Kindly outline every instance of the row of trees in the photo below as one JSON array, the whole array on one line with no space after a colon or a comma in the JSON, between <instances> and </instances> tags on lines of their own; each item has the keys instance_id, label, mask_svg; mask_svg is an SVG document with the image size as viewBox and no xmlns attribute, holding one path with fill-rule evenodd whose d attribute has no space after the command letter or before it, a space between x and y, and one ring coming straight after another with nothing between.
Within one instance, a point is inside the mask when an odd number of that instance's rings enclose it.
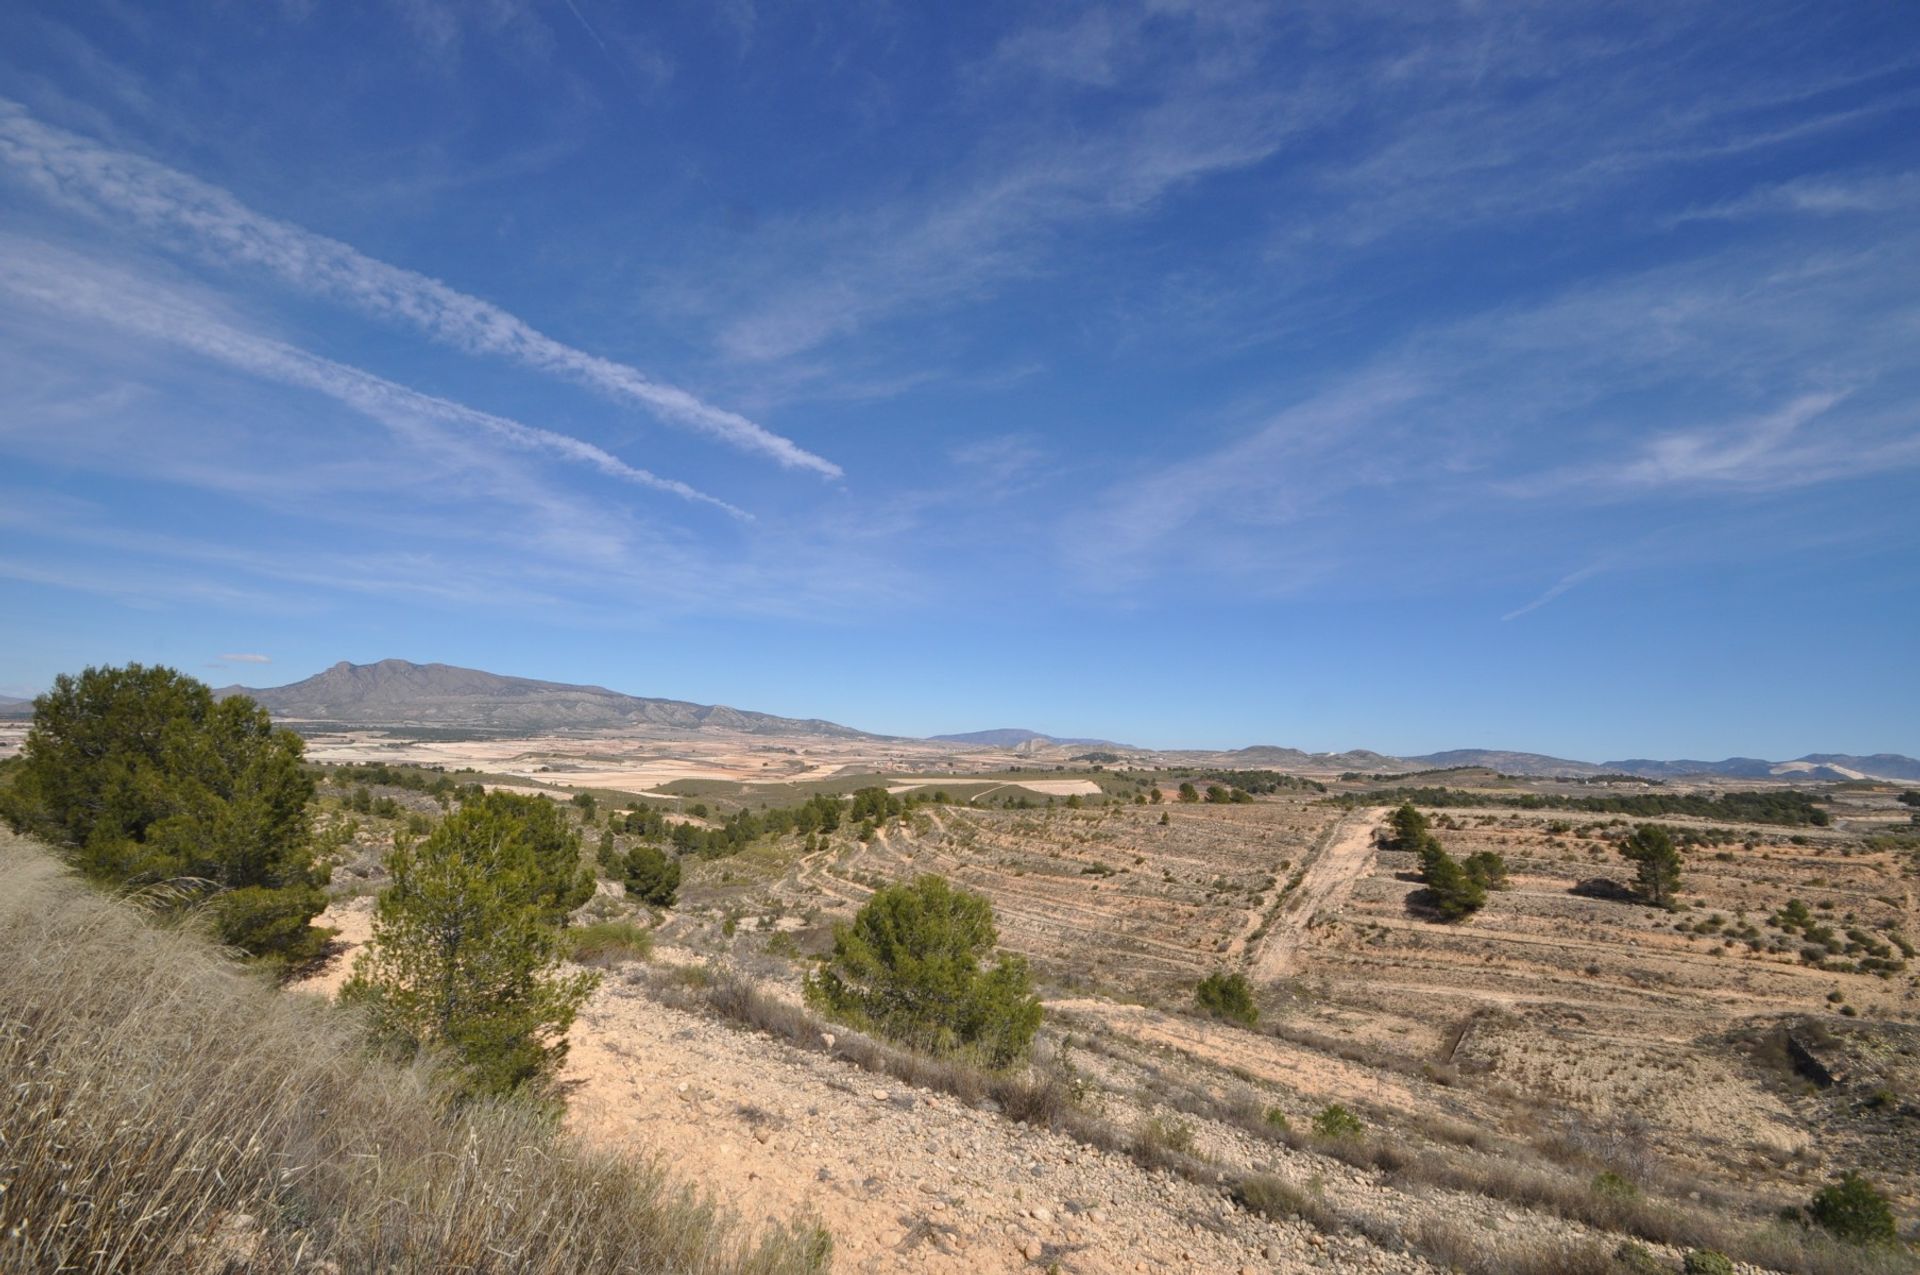
<instances>
[{"instance_id":1,"label":"row of trees","mask_svg":"<svg viewBox=\"0 0 1920 1275\"><path fill-rule=\"evenodd\" d=\"M1497 807L1530 810L1550 809L1631 816L1646 819L1673 815L1791 826L1829 826L1832 818L1817 795L1796 789L1728 792L1721 794L1654 793L1596 796L1574 796L1535 793L1493 794L1443 787L1403 787L1344 794L1332 800L1347 807L1391 802L1411 802L1428 808Z\"/></svg>"},{"instance_id":2,"label":"row of trees","mask_svg":"<svg viewBox=\"0 0 1920 1275\"><path fill-rule=\"evenodd\" d=\"M1428 902L1443 919L1453 921L1464 919L1485 905L1488 891L1508 888L1508 869L1503 857L1492 851L1476 851L1463 861L1455 859L1432 832L1429 820L1409 802L1404 802L1391 816L1391 832L1387 845L1418 855L1422 879L1427 888Z\"/></svg>"}]
</instances>

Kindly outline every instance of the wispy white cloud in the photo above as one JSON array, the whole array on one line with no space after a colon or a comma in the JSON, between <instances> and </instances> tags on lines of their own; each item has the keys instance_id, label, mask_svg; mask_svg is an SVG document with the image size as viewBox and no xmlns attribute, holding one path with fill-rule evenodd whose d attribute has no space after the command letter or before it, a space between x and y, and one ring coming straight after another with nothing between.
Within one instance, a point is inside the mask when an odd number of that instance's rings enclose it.
<instances>
[{"instance_id":1,"label":"wispy white cloud","mask_svg":"<svg viewBox=\"0 0 1920 1275\"><path fill-rule=\"evenodd\" d=\"M1685 211L1672 218L1675 225L1693 221L1736 220L1779 214L1826 216L1887 213L1920 208L1920 173L1822 175L1762 185L1740 197Z\"/></svg>"},{"instance_id":2,"label":"wispy white cloud","mask_svg":"<svg viewBox=\"0 0 1920 1275\"><path fill-rule=\"evenodd\" d=\"M644 406L660 418L713 436L739 449L769 457L783 466L839 477L840 467L734 412L710 405L686 390L651 379L637 369L560 342L499 307L416 272L370 258L349 245L259 213L224 190L140 156L109 148L37 121L19 104L0 98L0 160L47 195L71 206L132 222L146 232L225 264L261 269L302 290L343 303L385 320L404 322L432 338L469 353L499 357L588 386L618 399Z\"/></svg>"},{"instance_id":3,"label":"wispy white cloud","mask_svg":"<svg viewBox=\"0 0 1920 1275\"><path fill-rule=\"evenodd\" d=\"M1551 523L1579 508L1744 495L1809 487L1920 468L1920 421L1909 408L1920 319L1911 305L1920 243L1911 232L1839 253L1825 239L1757 244L1568 290L1554 298L1426 328L1276 411L1239 420L1169 421L1167 437L1219 439L1143 465L1062 524L1061 549L1088 582L1116 591L1171 570L1299 582L1301 565L1289 547L1313 541L1326 557L1391 554L1393 543L1495 516Z\"/></svg>"},{"instance_id":4,"label":"wispy white cloud","mask_svg":"<svg viewBox=\"0 0 1920 1275\"><path fill-rule=\"evenodd\" d=\"M1727 425L1662 432L1638 444L1631 456L1571 468L1516 484L1514 490L1544 495L1582 488L1597 492L1650 491L1665 488L1729 488L1761 491L1809 485L1920 461L1920 433L1836 448L1830 440L1808 439L1804 428L1847 399L1844 391L1822 391L1799 395L1774 410Z\"/></svg>"},{"instance_id":5,"label":"wispy white cloud","mask_svg":"<svg viewBox=\"0 0 1920 1275\"><path fill-rule=\"evenodd\" d=\"M407 432L424 419L481 431L517 449L544 453L591 467L608 476L722 510L737 518L750 519L744 511L679 481L631 465L592 443L416 391L362 370L229 325L175 292L121 271L106 268L41 242L8 237L0 238L0 287L49 309L185 349L250 374L321 393L395 429Z\"/></svg>"},{"instance_id":6,"label":"wispy white cloud","mask_svg":"<svg viewBox=\"0 0 1920 1275\"><path fill-rule=\"evenodd\" d=\"M1600 564L1594 564L1565 575L1531 601L1504 614L1500 618L1503 623L1508 622L1537 610L1563 595L1580 584L1600 573L1605 568Z\"/></svg>"},{"instance_id":7,"label":"wispy white cloud","mask_svg":"<svg viewBox=\"0 0 1920 1275\"><path fill-rule=\"evenodd\" d=\"M271 657L265 654L253 653L222 653L217 658L221 661L230 663L253 664L267 664L272 662Z\"/></svg>"}]
</instances>

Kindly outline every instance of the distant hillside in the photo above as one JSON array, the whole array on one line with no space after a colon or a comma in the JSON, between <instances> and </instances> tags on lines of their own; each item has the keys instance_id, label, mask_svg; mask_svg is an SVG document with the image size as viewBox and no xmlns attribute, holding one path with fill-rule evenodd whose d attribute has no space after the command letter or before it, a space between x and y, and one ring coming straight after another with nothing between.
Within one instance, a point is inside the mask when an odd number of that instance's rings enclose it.
<instances>
[{"instance_id":1,"label":"distant hillside","mask_svg":"<svg viewBox=\"0 0 1920 1275\"><path fill-rule=\"evenodd\" d=\"M1409 757L1402 760L1430 769L1462 767L1485 767L1504 774L1536 777L1582 777L1618 771L1606 766L1537 754L1499 750L1461 749Z\"/></svg>"},{"instance_id":2,"label":"distant hillside","mask_svg":"<svg viewBox=\"0 0 1920 1275\"><path fill-rule=\"evenodd\" d=\"M1019 728L1002 728L963 733L929 736L932 741L988 747L1019 748L1033 744L1087 747L1132 748L1131 746L1102 739L1053 737L1040 732Z\"/></svg>"},{"instance_id":3,"label":"distant hillside","mask_svg":"<svg viewBox=\"0 0 1920 1275\"><path fill-rule=\"evenodd\" d=\"M1546 778L1585 778L1603 775L1629 775L1648 779L1721 778L1815 782L1873 779L1907 782L1920 780L1920 761L1898 754L1853 755L1811 754L1795 760L1778 762L1755 758L1730 758L1720 761L1635 759L1595 763L1524 752L1486 749L1462 749L1396 758L1362 749L1339 753L1313 753L1279 746L1256 746L1210 755L1249 768L1356 771L1368 774L1479 767L1509 775Z\"/></svg>"},{"instance_id":4,"label":"distant hillside","mask_svg":"<svg viewBox=\"0 0 1920 1275\"><path fill-rule=\"evenodd\" d=\"M1835 781L1867 778L1900 781L1920 781L1920 761L1900 754L1849 755L1839 754L1811 754L1789 761L1775 762L1754 758L1733 757L1718 761L1686 760L1662 761L1639 759L1608 763L1606 768L1656 778L1677 777L1685 775L1733 778Z\"/></svg>"},{"instance_id":5,"label":"distant hillside","mask_svg":"<svg viewBox=\"0 0 1920 1275\"><path fill-rule=\"evenodd\" d=\"M30 699L0 696L0 719L11 718L25 718L32 716L33 704Z\"/></svg>"},{"instance_id":6,"label":"distant hillside","mask_svg":"<svg viewBox=\"0 0 1920 1275\"><path fill-rule=\"evenodd\" d=\"M633 728L866 738L867 733L817 719L796 719L674 700L631 696L600 687L523 679L441 664L419 664L390 658L367 666L342 662L306 680L275 688L225 687L217 695L248 695L275 716L373 726L423 725L524 731Z\"/></svg>"},{"instance_id":7,"label":"distant hillside","mask_svg":"<svg viewBox=\"0 0 1920 1275\"><path fill-rule=\"evenodd\" d=\"M1297 769L1355 771L1398 770L1415 768L1405 761L1365 749L1350 750L1338 753L1311 753L1295 748L1265 745L1257 745L1220 753L1219 756L1237 766L1250 769Z\"/></svg>"}]
</instances>

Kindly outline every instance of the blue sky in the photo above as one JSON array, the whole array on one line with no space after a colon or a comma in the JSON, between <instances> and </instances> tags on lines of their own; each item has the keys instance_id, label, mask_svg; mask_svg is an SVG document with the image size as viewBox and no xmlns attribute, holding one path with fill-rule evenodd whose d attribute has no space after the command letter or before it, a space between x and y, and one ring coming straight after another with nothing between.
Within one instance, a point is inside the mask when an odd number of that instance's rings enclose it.
<instances>
[{"instance_id":1,"label":"blue sky","mask_svg":"<svg viewBox=\"0 0 1920 1275\"><path fill-rule=\"evenodd\" d=\"M0 693L27 693L88 662L166 661L215 682L291 682L336 661L402 656L919 733L1011 725L1160 745L1531 749L1594 759L1920 749L1920 14L1907 4L1406 4L822 5L515 0L149 5L16 3L0 53Z\"/></svg>"}]
</instances>

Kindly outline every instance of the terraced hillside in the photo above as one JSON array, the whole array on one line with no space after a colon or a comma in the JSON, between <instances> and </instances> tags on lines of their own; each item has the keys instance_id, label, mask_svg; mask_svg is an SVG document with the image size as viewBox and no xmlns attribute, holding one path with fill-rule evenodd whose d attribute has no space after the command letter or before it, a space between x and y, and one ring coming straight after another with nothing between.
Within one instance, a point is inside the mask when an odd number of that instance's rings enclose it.
<instances>
[{"instance_id":1,"label":"terraced hillside","mask_svg":"<svg viewBox=\"0 0 1920 1275\"><path fill-rule=\"evenodd\" d=\"M935 871L992 898L1005 946L1028 956L1056 989L1056 1010L1099 1038L1124 1039L1197 1065L1407 1117L1459 1108L1460 1091L1495 1125L1539 1132L1570 1121L1650 1144L1678 1171L1789 1204L1839 1165L1870 1165L1909 1203L1920 1202L1920 1173L1898 1138L1914 1120L1916 972L1859 968L1876 951L1902 963L1900 944L1919 936L1912 852L1864 846L1885 819L1884 802L1857 804L1831 828L1724 827L1696 818L1663 819L1689 846L1678 911L1649 908L1630 897L1631 867L1614 848L1626 819L1471 804L1434 812L1438 835L1456 856L1489 850L1507 859L1512 881L1466 922L1442 923L1425 910L1415 856L1375 844L1386 806L1340 806L1311 794L1283 793L1244 804L1178 804L1022 810L929 807L863 841L843 836L818 851L696 869L677 934L694 934L702 906L731 909L750 948L761 927L789 932L778 951L822 951L830 922L847 917L879 884ZM1249 971L1261 990L1272 1032L1226 1034L1188 1019L1194 981L1219 968ZM1786 1054L1783 1023L1849 1061L1852 1079L1834 1087L1811 1084ZM1816 966L1804 952L1813 936L1837 944Z\"/></svg>"}]
</instances>

